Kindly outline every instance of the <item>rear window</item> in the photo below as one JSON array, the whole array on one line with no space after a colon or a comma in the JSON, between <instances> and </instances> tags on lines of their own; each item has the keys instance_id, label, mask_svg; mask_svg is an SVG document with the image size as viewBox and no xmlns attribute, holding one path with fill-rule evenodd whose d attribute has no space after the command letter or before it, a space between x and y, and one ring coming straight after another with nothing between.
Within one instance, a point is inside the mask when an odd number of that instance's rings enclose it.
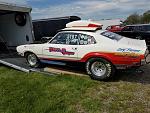
<instances>
[{"instance_id":1,"label":"rear window","mask_svg":"<svg viewBox=\"0 0 150 113\"><path fill-rule=\"evenodd\" d=\"M118 41L123 38L122 36L112 32L106 31L100 34L110 39Z\"/></svg>"}]
</instances>

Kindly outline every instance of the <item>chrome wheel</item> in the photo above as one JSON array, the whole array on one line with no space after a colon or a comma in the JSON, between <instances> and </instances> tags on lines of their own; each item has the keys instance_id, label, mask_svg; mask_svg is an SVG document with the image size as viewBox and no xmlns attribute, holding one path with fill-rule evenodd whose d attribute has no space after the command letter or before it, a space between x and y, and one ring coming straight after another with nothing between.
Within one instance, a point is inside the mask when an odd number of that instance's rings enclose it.
<instances>
[{"instance_id":1,"label":"chrome wheel","mask_svg":"<svg viewBox=\"0 0 150 113\"><path fill-rule=\"evenodd\" d=\"M27 57L28 62L31 66L35 66L36 65L38 61L36 56L33 54L29 54Z\"/></svg>"},{"instance_id":2,"label":"chrome wheel","mask_svg":"<svg viewBox=\"0 0 150 113\"><path fill-rule=\"evenodd\" d=\"M91 65L91 69L92 73L96 76L103 76L107 71L107 69L104 63L97 61L95 62Z\"/></svg>"}]
</instances>

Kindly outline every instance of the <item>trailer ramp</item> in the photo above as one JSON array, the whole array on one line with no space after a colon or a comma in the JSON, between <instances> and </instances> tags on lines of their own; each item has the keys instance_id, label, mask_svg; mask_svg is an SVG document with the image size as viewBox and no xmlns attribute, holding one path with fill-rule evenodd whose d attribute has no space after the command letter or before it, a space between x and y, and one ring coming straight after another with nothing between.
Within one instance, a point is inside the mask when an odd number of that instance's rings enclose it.
<instances>
[{"instance_id":1,"label":"trailer ramp","mask_svg":"<svg viewBox=\"0 0 150 113\"><path fill-rule=\"evenodd\" d=\"M29 73L29 71L30 73L33 69L27 65L25 58L19 56L16 51L11 51L5 52L7 51L3 52L0 52L0 64L3 64L4 65L15 69L18 70ZM36 71L36 69L33 70Z\"/></svg>"},{"instance_id":2,"label":"trailer ramp","mask_svg":"<svg viewBox=\"0 0 150 113\"><path fill-rule=\"evenodd\" d=\"M25 59L23 58L2 58L4 59L0 59L0 63L6 66L11 67L18 70L29 73L31 70L32 69L28 66L27 65L25 62Z\"/></svg>"},{"instance_id":3,"label":"trailer ramp","mask_svg":"<svg viewBox=\"0 0 150 113\"><path fill-rule=\"evenodd\" d=\"M43 69L45 68L32 68L27 65L25 58L20 57L16 55L15 54L12 58L12 54L11 57L8 57L8 53L7 55L3 55L1 54L0 60L0 64L3 64L4 65L15 69L21 71L28 73L30 72L34 72L50 75L55 75L50 72L47 72Z\"/></svg>"}]
</instances>

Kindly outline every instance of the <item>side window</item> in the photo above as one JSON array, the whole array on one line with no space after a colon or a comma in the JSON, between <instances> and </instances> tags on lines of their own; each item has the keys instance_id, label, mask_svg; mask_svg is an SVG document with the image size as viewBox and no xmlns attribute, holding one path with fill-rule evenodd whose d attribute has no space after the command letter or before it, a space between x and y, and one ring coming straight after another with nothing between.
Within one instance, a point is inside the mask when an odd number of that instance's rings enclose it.
<instances>
[{"instance_id":1,"label":"side window","mask_svg":"<svg viewBox=\"0 0 150 113\"><path fill-rule=\"evenodd\" d=\"M143 31L150 31L150 25L146 25L144 26L143 27Z\"/></svg>"},{"instance_id":2,"label":"side window","mask_svg":"<svg viewBox=\"0 0 150 113\"><path fill-rule=\"evenodd\" d=\"M143 27L142 29L142 26L135 26L134 29L134 31L138 31L136 32L142 31Z\"/></svg>"},{"instance_id":3,"label":"side window","mask_svg":"<svg viewBox=\"0 0 150 113\"><path fill-rule=\"evenodd\" d=\"M65 33L59 33L59 34L54 37L54 39L49 43L56 44L66 44L67 36L67 34Z\"/></svg>"},{"instance_id":4,"label":"side window","mask_svg":"<svg viewBox=\"0 0 150 113\"><path fill-rule=\"evenodd\" d=\"M135 31L139 31L139 26L135 26L133 30Z\"/></svg>"},{"instance_id":5,"label":"side window","mask_svg":"<svg viewBox=\"0 0 150 113\"><path fill-rule=\"evenodd\" d=\"M71 45L78 45L79 43L78 34L76 33L67 33L67 37L66 44Z\"/></svg>"},{"instance_id":6,"label":"side window","mask_svg":"<svg viewBox=\"0 0 150 113\"><path fill-rule=\"evenodd\" d=\"M129 26L131 27L128 26L124 28L123 31L133 31L133 27Z\"/></svg>"},{"instance_id":7,"label":"side window","mask_svg":"<svg viewBox=\"0 0 150 113\"><path fill-rule=\"evenodd\" d=\"M141 26L139 26L139 31L142 31L143 29L143 27Z\"/></svg>"},{"instance_id":8,"label":"side window","mask_svg":"<svg viewBox=\"0 0 150 113\"><path fill-rule=\"evenodd\" d=\"M96 42L93 36L88 35L84 34L79 34L79 43L80 45L84 45L95 44Z\"/></svg>"},{"instance_id":9,"label":"side window","mask_svg":"<svg viewBox=\"0 0 150 113\"><path fill-rule=\"evenodd\" d=\"M78 41L79 43L78 38L78 34L76 33L59 33L59 34L55 36L55 38L49 43L56 44L60 44L73 45L78 45Z\"/></svg>"},{"instance_id":10,"label":"side window","mask_svg":"<svg viewBox=\"0 0 150 113\"><path fill-rule=\"evenodd\" d=\"M102 32L101 35L113 40L120 41L118 40L122 39L122 36L112 32L106 31L104 32Z\"/></svg>"}]
</instances>

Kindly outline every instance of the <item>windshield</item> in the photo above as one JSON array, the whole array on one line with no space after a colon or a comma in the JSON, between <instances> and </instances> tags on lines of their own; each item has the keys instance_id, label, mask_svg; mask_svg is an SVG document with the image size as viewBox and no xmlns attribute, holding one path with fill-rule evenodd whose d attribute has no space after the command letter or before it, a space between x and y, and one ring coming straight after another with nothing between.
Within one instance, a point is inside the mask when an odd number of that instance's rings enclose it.
<instances>
[{"instance_id":1,"label":"windshield","mask_svg":"<svg viewBox=\"0 0 150 113\"><path fill-rule=\"evenodd\" d=\"M106 31L100 34L102 35L113 40L119 41L119 40L123 38L122 36L112 32Z\"/></svg>"}]
</instances>

